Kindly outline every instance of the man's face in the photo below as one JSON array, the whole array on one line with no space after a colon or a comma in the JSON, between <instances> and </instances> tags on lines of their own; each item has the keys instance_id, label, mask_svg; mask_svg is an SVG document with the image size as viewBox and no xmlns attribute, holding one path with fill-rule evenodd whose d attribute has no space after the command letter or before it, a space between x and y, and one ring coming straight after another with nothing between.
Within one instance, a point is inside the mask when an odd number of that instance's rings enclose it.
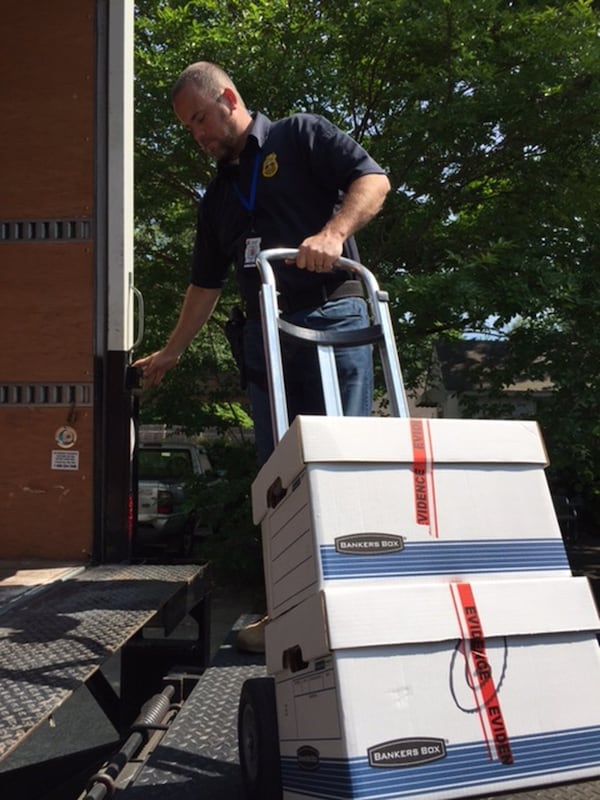
<instances>
[{"instance_id":1,"label":"man's face","mask_svg":"<svg viewBox=\"0 0 600 800\"><path fill-rule=\"evenodd\" d=\"M176 115L201 149L217 161L228 161L238 157L243 141L236 123L235 104L231 99L229 90L225 90L216 98L209 96L191 82L180 90L172 103Z\"/></svg>"}]
</instances>

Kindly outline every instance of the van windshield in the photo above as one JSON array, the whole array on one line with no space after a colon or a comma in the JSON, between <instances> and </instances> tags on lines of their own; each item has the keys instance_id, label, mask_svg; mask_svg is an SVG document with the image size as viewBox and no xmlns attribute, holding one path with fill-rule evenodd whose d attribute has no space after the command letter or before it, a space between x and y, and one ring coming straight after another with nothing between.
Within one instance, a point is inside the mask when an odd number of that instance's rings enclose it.
<instances>
[{"instance_id":1,"label":"van windshield","mask_svg":"<svg viewBox=\"0 0 600 800\"><path fill-rule=\"evenodd\" d=\"M139 480L160 480L164 481L187 480L193 476L193 468L190 451L186 450L161 448L162 449L148 449L142 448L139 451L138 474Z\"/></svg>"}]
</instances>

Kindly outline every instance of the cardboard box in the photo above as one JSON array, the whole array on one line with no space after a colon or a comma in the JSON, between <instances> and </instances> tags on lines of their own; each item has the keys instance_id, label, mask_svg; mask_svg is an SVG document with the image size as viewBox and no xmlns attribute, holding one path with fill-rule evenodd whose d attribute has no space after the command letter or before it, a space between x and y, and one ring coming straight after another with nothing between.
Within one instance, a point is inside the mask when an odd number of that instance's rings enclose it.
<instances>
[{"instance_id":1,"label":"cardboard box","mask_svg":"<svg viewBox=\"0 0 600 800\"><path fill-rule=\"evenodd\" d=\"M267 671L275 677L284 800L406 798L429 800L479 795L600 775L600 650L595 636L599 620L586 579L573 577L419 585L397 585L396 589L362 586L315 594L267 625Z\"/></svg>"},{"instance_id":2,"label":"cardboard box","mask_svg":"<svg viewBox=\"0 0 600 800\"><path fill-rule=\"evenodd\" d=\"M548 460L536 422L508 421L325 417L297 417L252 485L254 522L262 527L268 614L274 618L321 589L367 581L383 586L396 586L398 578L416 583L492 577L510 579L517 576L570 575L570 569L544 473Z\"/></svg>"}]
</instances>

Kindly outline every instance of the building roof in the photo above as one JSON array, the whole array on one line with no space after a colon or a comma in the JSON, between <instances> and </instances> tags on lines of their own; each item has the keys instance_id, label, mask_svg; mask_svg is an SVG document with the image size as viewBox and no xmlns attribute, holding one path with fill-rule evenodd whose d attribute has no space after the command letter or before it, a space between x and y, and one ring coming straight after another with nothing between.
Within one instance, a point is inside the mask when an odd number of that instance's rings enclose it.
<instances>
[{"instance_id":1,"label":"building roof","mask_svg":"<svg viewBox=\"0 0 600 800\"><path fill-rule=\"evenodd\" d=\"M438 404L442 395L479 392L484 392L492 386L489 377L490 373L505 365L509 354L509 349L506 341L469 339L467 340L440 340L435 343L431 366L426 382L425 391L419 402L420 405ZM548 375L541 379L522 375L503 388L506 393L546 392L553 387Z\"/></svg>"}]
</instances>

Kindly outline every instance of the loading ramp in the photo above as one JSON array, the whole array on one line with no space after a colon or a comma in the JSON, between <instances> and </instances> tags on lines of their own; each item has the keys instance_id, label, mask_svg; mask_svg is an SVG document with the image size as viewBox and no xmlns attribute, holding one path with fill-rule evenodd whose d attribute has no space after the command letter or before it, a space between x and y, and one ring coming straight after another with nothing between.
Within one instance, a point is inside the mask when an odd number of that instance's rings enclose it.
<instances>
[{"instance_id":1,"label":"loading ramp","mask_svg":"<svg viewBox=\"0 0 600 800\"><path fill-rule=\"evenodd\" d=\"M194 564L146 565L125 564L67 570L63 578L20 590L8 580L0 613L0 783L4 787L27 785L34 797L47 785L48 770L44 764L31 764L26 775L22 769L12 773L7 758L45 724L51 724L53 716L82 685L87 687L117 731L125 730L173 663L184 662L197 678L208 663L210 621L207 566ZM168 637L186 615L192 617L197 627L197 637L183 643ZM121 653L120 693L115 692L101 668L117 652ZM69 768L66 760L61 770L68 775Z\"/></svg>"}]
</instances>

